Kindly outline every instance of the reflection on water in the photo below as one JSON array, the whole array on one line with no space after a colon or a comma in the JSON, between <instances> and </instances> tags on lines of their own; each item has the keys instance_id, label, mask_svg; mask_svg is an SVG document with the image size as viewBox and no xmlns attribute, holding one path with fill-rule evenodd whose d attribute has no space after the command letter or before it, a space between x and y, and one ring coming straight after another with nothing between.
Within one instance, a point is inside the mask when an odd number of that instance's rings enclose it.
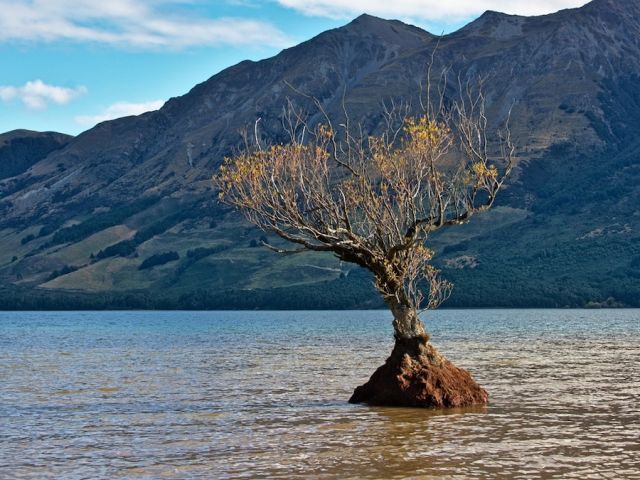
<instances>
[{"instance_id":1,"label":"reflection on water","mask_svg":"<svg viewBox=\"0 0 640 480\"><path fill-rule=\"evenodd\" d=\"M640 311L465 310L435 312L426 319L435 342L455 362L470 369L491 396L490 407L441 412L356 406L345 403L355 386L365 381L391 350L390 321L385 312L254 312L0 313L0 479L87 478L425 478L640 478Z\"/></svg>"}]
</instances>

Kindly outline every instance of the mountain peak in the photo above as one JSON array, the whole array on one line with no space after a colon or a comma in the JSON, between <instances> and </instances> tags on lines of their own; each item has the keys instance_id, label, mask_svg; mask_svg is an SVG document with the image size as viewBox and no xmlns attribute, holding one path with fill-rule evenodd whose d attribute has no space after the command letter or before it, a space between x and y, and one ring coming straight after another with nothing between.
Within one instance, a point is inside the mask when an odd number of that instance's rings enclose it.
<instances>
[{"instance_id":1,"label":"mountain peak","mask_svg":"<svg viewBox=\"0 0 640 480\"><path fill-rule=\"evenodd\" d=\"M366 28L385 27L391 24L399 24L405 26L409 26L397 20L391 20L385 19L365 13L363 13L344 26L343 28L348 29Z\"/></svg>"},{"instance_id":2,"label":"mountain peak","mask_svg":"<svg viewBox=\"0 0 640 480\"><path fill-rule=\"evenodd\" d=\"M498 40L510 38L522 35L522 26L528 17L507 14L491 10L487 10L478 18L454 33L462 33L466 34L490 37Z\"/></svg>"},{"instance_id":3,"label":"mountain peak","mask_svg":"<svg viewBox=\"0 0 640 480\"><path fill-rule=\"evenodd\" d=\"M364 29L380 28L384 28L392 21L364 13L354 19L350 22L337 30L358 31Z\"/></svg>"},{"instance_id":4,"label":"mountain peak","mask_svg":"<svg viewBox=\"0 0 640 480\"><path fill-rule=\"evenodd\" d=\"M494 20L499 20L510 17L511 15L502 12L491 10L486 10L479 18L489 19Z\"/></svg>"},{"instance_id":5,"label":"mountain peak","mask_svg":"<svg viewBox=\"0 0 640 480\"><path fill-rule=\"evenodd\" d=\"M351 23L366 22L374 23L379 22L385 22L389 21L366 13L364 13L356 17Z\"/></svg>"},{"instance_id":6,"label":"mountain peak","mask_svg":"<svg viewBox=\"0 0 640 480\"><path fill-rule=\"evenodd\" d=\"M412 25L406 24L398 20L389 20L364 13L357 17L349 23L337 30L341 30L361 34L370 34L384 36L393 33L397 34L406 33L430 38L431 34L419 28Z\"/></svg>"},{"instance_id":7,"label":"mountain peak","mask_svg":"<svg viewBox=\"0 0 640 480\"><path fill-rule=\"evenodd\" d=\"M640 10L640 1L634 0L592 0L581 7L564 9L554 13L531 17L507 14L491 10L487 10L479 17L451 35L466 35L487 37L496 40L506 40L524 35L523 29L530 29L534 28L542 31L548 28L549 22L557 24L564 23L579 24L578 19L591 18L596 17L610 24L618 24L622 21L630 21L637 27Z\"/></svg>"},{"instance_id":8,"label":"mountain peak","mask_svg":"<svg viewBox=\"0 0 640 480\"><path fill-rule=\"evenodd\" d=\"M635 1L623 0L592 0L585 4L583 8L601 8L620 7L622 8L634 6Z\"/></svg>"},{"instance_id":9,"label":"mountain peak","mask_svg":"<svg viewBox=\"0 0 640 480\"><path fill-rule=\"evenodd\" d=\"M607 13L614 11L621 13L632 13L640 11L640 2L633 0L593 0L580 8L583 10L592 12Z\"/></svg>"}]
</instances>

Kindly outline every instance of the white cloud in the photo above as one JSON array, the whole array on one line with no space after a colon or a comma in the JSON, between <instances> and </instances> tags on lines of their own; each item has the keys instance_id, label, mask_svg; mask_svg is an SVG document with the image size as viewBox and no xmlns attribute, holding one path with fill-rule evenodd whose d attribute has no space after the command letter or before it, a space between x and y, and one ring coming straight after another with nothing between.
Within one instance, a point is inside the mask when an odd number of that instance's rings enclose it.
<instances>
[{"instance_id":1,"label":"white cloud","mask_svg":"<svg viewBox=\"0 0 640 480\"><path fill-rule=\"evenodd\" d=\"M420 20L453 22L479 15L488 9L511 14L526 15L538 15L555 12L561 9L583 6L588 0L433 0L398 0L391 2L387 0L277 0L280 5L294 9L306 15L319 16L334 18L349 18L362 13L367 13L387 18L399 18Z\"/></svg>"},{"instance_id":2,"label":"white cloud","mask_svg":"<svg viewBox=\"0 0 640 480\"><path fill-rule=\"evenodd\" d=\"M28 108L32 110L40 110L45 108L52 103L60 105L66 104L78 96L87 93L86 87L82 86L71 88L56 86L47 84L40 80L27 81L24 86L0 86L0 101L9 102L18 99Z\"/></svg>"},{"instance_id":3,"label":"white cloud","mask_svg":"<svg viewBox=\"0 0 640 480\"><path fill-rule=\"evenodd\" d=\"M100 114L92 116L78 116L74 119L78 124L91 127L101 122L132 115L139 115L146 112L156 110L162 107L165 101L159 100L139 103L119 102L113 104L109 106Z\"/></svg>"},{"instance_id":4,"label":"white cloud","mask_svg":"<svg viewBox=\"0 0 640 480\"><path fill-rule=\"evenodd\" d=\"M287 46L291 43L281 31L267 22L236 18L209 18L187 14L184 6L193 0L0 0L0 41L63 41L94 42L127 47L151 49L171 48L175 49L204 45Z\"/></svg>"}]
</instances>

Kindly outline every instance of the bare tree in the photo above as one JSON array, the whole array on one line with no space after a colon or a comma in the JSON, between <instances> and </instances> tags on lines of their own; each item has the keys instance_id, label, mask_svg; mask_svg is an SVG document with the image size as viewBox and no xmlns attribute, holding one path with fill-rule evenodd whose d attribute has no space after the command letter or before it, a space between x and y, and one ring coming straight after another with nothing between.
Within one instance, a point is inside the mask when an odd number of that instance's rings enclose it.
<instances>
[{"instance_id":1,"label":"bare tree","mask_svg":"<svg viewBox=\"0 0 640 480\"><path fill-rule=\"evenodd\" d=\"M369 135L347 121L334 127L327 115L322 123L310 127L303 115L290 104L285 108L284 123L290 137L290 143L262 147L256 134L256 145L225 161L214 181L219 188L221 201L239 208L250 222L297 246L292 251L269 245L272 250L284 253L306 251L331 252L342 261L355 263L373 273L376 288L392 312L396 344L392 355L367 384L357 389L351 401L393 405L449 406L486 403L487 395L465 371L454 366L432 346L419 315L421 310L435 308L449 296L452 287L432 264L433 251L426 246L429 236L442 228L467 222L474 214L490 209L512 168L514 152L508 128L489 136L484 97L479 91L466 86L459 100L446 107L442 92L435 104L429 102L421 116L409 116L409 107L394 105L382 107L385 124L380 133ZM322 104L315 102L323 114Z\"/></svg>"}]
</instances>

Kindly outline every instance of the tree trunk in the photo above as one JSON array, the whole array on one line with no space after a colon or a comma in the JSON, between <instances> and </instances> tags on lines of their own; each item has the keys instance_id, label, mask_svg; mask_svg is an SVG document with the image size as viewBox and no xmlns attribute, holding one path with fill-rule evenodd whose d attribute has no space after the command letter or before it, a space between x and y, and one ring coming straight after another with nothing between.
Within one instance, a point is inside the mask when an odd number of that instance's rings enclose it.
<instances>
[{"instance_id":1,"label":"tree trunk","mask_svg":"<svg viewBox=\"0 0 640 480\"><path fill-rule=\"evenodd\" d=\"M406 305L394 304L389 305L394 316L395 344L393 351L383 366L379 367L366 384L357 387L349 401L351 403L366 403L371 405L437 408L446 408L485 404L489 401L487 392L479 386L467 371L457 367L443 356L429 341L429 337L415 310Z\"/></svg>"}]
</instances>

